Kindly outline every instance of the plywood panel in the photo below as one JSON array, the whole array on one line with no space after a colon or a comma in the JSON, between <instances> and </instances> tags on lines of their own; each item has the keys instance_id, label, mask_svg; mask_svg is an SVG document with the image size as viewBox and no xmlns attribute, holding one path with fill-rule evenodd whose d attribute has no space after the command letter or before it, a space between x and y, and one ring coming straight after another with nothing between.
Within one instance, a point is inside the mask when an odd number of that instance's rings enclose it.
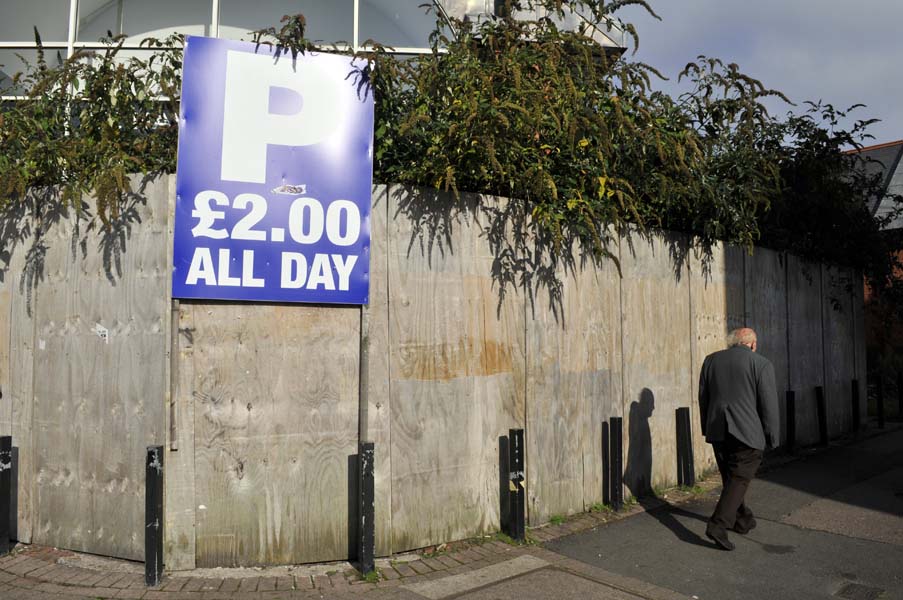
<instances>
[{"instance_id":1,"label":"plywood panel","mask_svg":"<svg viewBox=\"0 0 903 600\"><path fill-rule=\"evenodd\" d=\"M641 494L652 486L666 486L676 484L675 409L690 405L692 389L691 378L690 319L688 266L684 258L686 254L686 239L682 236L664 233L649 236L627 235L621 238L621 259L623 278L621 285L621 300L623 324L625 438L625 484L633 494Z\"/></svg>"},{"instance_id":2,"label":"plywood panel","mask_svg":"<svg viewBox=\"0 0 903 600\"><path fill-rule=\"evenodd\" d=\"M499 516L498 440L510 427L523 426L524 370L524 302L512 288L501 302L492 275L495 254L481 235L486 222L471 210L482 201L478 197L464 196L458 202L452 196L393 186L390 202L389 246L392 506L393 550L398 551L471 536L478 532L498 530ZM420 220L416 207L428 202L435 215L447 215L448 219Z\"/></svg>"},{"instance_id":3,"label":"plywood panel","mask_svg":"<svg viewBox=\"0 0 903 600\"><path fill-rule=\"evenodd\" d=\"M367 384L366 388L368 420L367 424L368 438L375 443L375 550L378 556L392 554L391 428L389 349L388 229L389 217L389 187L384 185L374 186L372 194L370 264L370 304L362 309L365 313L364 323L368 325L365 344L368 350Z\"/></svg>"},{"instance_id":4,"label":"plywood panel","mask_svg":"<svg viewBox=\"0 0 903 600\"><path fill-rule=\"evenodd\" d=\"M44 280L40 283L36 313L36 330L34 408L36 465L35 542L131 559L143 558L144 464L146 445L162 442L166 365L167 277L166 239L167 185L151 185L109 231L89 231L70 216L49 231Z\"/></svg>"},{"instance_id":5,"label":"plywood panel","mask_svg":"<svg viewBox=\"0 0 903 600\"><path fill-rule=\"evenodd\" d=\"M816 408L815 387L824 384L823 340L822 335L822 294L821 271L819 265L804 262L792 255L788 255L788 300L789 374L790 388L796 392L796 434L798 444L810 444L818 441L818 425Z\"/></svg>"},{"instance_id":6,"label":"plywood panel","mask_svg":"<svg viewBox=\"0 0 903 600\"><path fill-rule=\"evenodd\" d=\"M727 334L732 330L745 324L746 290L744 284L744 250L736 247L719 245L713 247L710 257L695 249L690 258L689 276L691 317L691 343L692 367L690 372L691 394L691 428L696 472L700 474L717 468L711 448L702 435L698 400L700 371L706 355L726 348Z\"/></svg>"},{"instance_id":7,"label":"plywood panel","mask_svg":"<svg viewBox=\"0 0 903 600\"><path fill-rule=\"evenodd\" d=\"M31 285L34 261L28 261L27 256L34 243L34 228L31 220L17 217L4 223L4 238L1 246L9 253L2 258L5 268L0 285L5 334L0 340L2 347L0 351L0 411L0 420L7 419L5 433L13 436L13 445L19 448L18 496L17 501L18 514L16 531L19 541L31 542L33 509L33 462L32 427L34 355L33 350L34 333L33 306L36 292Z\"/></svg>"},{"instance_id":8,"label":"plywood panel","mask_svg":"<svg viewBox=\"0 0 903 600\"><path fill-rule=\"evenodd\" d=\"M192 395L194 376L193 341L194 337L194 307L192 303L179 302L177 314L170 314L169 361L170 405L167 410L164 504L164 563L167 569L173 571L194 569L196 565L195 525L196 521L194 453L194 403ZM172 240L175 196L175 177L170 177L169 182L168 198L169 208L167 224L168 238ZM172 244L168 242L168 253L172 256Z\"/></svg>"},{"instance_id":9,"label":"plywood panel","mask_svg":"<svg viewBox=\"0 0 903 600\"><path fill-rule=\"evenodd\" d=\"M195 379L194 364L194 337L196 329L194 322L194 304L183 300L179 305L178 322L178 336L174 342L173 351L178 353L178 360L174 369L177 382L174 397L175 406L172 414L175 421L173 429L176 451L169 444L165 464L165 499L164 562L168 571L188 570L196 568L196 553L195 452L195 401L192 393Z\"/></svg>"},{"instance_id":10,"label":"plywood panel","mask_svg":"<svg viewBox=\"0 0 903 600\"><path fill-rule=\"evenodd\" d=\"M547 522L551 516L577 513L602 500L601 423L613 416L621 416L620 288L617 267L618 239L615 234L610 250L615 259L603 259L597 264L589 258L577 257L573 266L558 266L555 275L562 285L560 298L553 303L545 289L536 290L527 314L527 462L529 523L536 524Z\"/></svg>"},{"instance_id":11,"label":"plywood panel","mask_svg":"<svg viewBox=\"0 0 903 600\"><path fill-rule=\"evenodd\" d=\"M852 429L852 381L855 377L856 346L851 289L853 283L851 271L845 268L823 267L822 272L823 279L825 376L826 397L828 406L828 432L830 437L835 437Z\"/></svg>"},{"instance_id":12,"label":"plywood panel","mask_svg":"<svg viewBox=\"0 0 903 600\"><path fill-rule=\"evenodd\" d=\"M29 241L19 239L26 221L17 214L8 214L0 213L0 436L12 435L12 419L11 362L13 349L11 347L11 335L14 330L28 324L22 322L12 314L14 296L19 294L17 283L24 265L23 261L26 249L23 245Z\"/></svg>"},{"instance_id":13,"label":"plywood panel","mask_svg":"<svg viewBox=\"0 0 903 600\"><path fill-rule=\"evenodd\" d=\"M10 340L13 285L12 281L13 275L10 270L12 255L7 245L10 241L0 238L0 436L12 435L12 396L10 390ZM0 234L4 230L2 220L0 216Z\"/></svg>"},{"instance_id":14,"label":"plywood panel","mask_svg":"<svg viewBox=\"0 0 903 600\"><path fill-rule=\"evenodd\" d=\"M77 279L81 273L80 265L70 248L74 231L73 222L66 218L46 236L45 277L40 287L35 317L37 324L34 399L34 444L36 459L34 542L77 550L89 550L94 528L94 515L91 509L94 484L90 473L81 471L82 462L99 454L98 424L93 422L101 392L86 398L85 381L99 377L104 381L102 369L95 368L96 349L84 347L77 338L89 330L75 308Z\"/></svg>"},{"instance_id":15,"label":"plywood panel","mask_svg":"<svg viewBox=\"0 0 903 600\"><path fill-rule=\"evenodd\" d=\"M195 437L195 476L197 567L216 566L282 564L343 559L348 557L348 456L357 453L359 308L213 303L193 306L193 385Z\"/></svg>"},{"instance_id":16,"label":"plywood panel","mask_svg":"<svg viewBox=\"0 0 903 600\"><path fill-rule=\"evenodd\" d=\"M780 413L781 430L780 437L782 441L786 439L786 393L789 383L789 362L787 342L787 290L786 255L769 249L756 248L753 254L746 257L745 277L747 326L752 327L757 333L757 352L770 360L774 366Z\"/></svg>"}]
</instances>

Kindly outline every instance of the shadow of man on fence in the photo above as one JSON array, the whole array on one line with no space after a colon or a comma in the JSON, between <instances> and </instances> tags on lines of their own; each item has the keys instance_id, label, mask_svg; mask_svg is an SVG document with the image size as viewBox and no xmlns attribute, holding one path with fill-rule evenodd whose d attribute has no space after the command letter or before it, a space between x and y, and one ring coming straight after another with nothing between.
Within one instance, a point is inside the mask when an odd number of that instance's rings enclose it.
<instances>
[{"instance_id":1,"label":"shadow of man on fence","mask_svg":"<svg viewBox=\"0 0 903 600\"><path fill-rule=\"evenodd\" d=\"M637 401L631 403L629 414L628 436L629 442L627 461L624 477L624 482L633 496L646 512L675 534L677 538L687 543L710 547L711 545L678 521L675 515L679 515L705 521L704 517L675 507L655 494L651 484L652 478L652 447L651 430L649 421L655 409L655 396L649 388L643 388Z\"/></svg>"}]
</instances>

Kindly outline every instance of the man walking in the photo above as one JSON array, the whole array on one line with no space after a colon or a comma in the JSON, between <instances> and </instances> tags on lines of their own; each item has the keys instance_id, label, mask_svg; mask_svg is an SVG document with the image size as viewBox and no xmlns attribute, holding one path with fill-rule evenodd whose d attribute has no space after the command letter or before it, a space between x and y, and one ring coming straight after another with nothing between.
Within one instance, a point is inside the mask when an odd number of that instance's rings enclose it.
<instances>
[{"instance_id":1,"label":"man walking","mask_svg":"<svg viewBox=\"0 0 903 600\"><path fill-rule=\"evenodd\" d=\"M744 502L745 494L762 460L764 449L777 447L779 432L779 413L773 365L769 360L756 353L757 343L756 333L751 328L740 328L729 333L729 348L706 356L701 370L699 389L700 417L703 435L712 445L723 483L722 493L706 528L706 535L724 550L734 550L734 544L728 539L728 528L740 534L747 533L756 526L756 521Z\"/></svg>"}]
</instances>

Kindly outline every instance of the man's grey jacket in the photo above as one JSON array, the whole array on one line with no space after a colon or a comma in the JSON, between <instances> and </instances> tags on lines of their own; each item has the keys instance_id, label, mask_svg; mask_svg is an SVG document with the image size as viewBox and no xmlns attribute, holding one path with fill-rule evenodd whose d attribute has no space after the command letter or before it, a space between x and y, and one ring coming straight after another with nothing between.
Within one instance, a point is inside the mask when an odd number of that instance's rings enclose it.
<instances>
[{"instance_id":1,"label":"man's grey jacket","mask_svg":"<svg viewBox=\"0 0 903 600\"><path fill-rule=\"evenodd\" d=\"M701 370L699 389L700 418L703 432L708 443L726 441L728 432L747 446L759 450L776 447L779 442L779 411L773 365L768 359L755 353L748 346L738 345L707 355Z\"/></svg>"}]
</instances>

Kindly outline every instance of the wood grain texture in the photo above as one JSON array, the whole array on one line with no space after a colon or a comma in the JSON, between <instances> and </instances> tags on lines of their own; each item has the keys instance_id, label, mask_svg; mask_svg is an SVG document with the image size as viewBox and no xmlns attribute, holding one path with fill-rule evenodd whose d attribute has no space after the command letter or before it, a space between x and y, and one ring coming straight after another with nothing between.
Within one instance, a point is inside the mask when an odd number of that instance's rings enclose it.
<instances>
[{"instance_id":1,"label":"wood grain texture","mask_svg":"<svg viewBox=\"0 0 903 600\"><path fill-rule=\"evenodd\" d=\"M390 375L388 259L389 187L384 185L376 185L372 194L370 262L370 292L369 305L361 309L368 313L369 329L367 336L369 351L367 379L368 425L369 438L375 445L374 481L375 485L375 550L377 555L384 556L392 554L391 415Z\"/></svg>"},{"instance_id":2,"label":"wood grain texture","mask_svg":"<svg viewBox=\"0 0 903 600\"><path fill-rule=\"evenodd\" d=\"M829 437L835 437L852 430L852 381L855 377L856 343L853 330L853 312L851 290L853 284L852 273L848 268L822 267L823 280L824 326L825 391L828 407L828 429Z\"/></svg>"},{"instance_id":3,"label":"wood grain texture","mask_svg":"<svg viewBox=\"0 0 903 600\"><path fill-rule=\"evenodd\" d=\"M746 288L744 282L745 250L736 247L719 244L713 247L711 257L706 257L695 251L691 254L689 272L690 299L691 355L692 365L690 373L691 393L690 405L691 411L691 433L693 441L694 461L697 474L717 469L711 447L706 441L701 430L698 399L700 370L706 356L727 347L727 335L729 331L745 324Z\"/></svg>"},{"instance_id":4,"label":"wood grain texture","mask_svg":"<svg viewBox=\"0 0 903 600\"><path fill-rule=\"evenodd\" d=\"M357 452L359 308L349 307L249 304L194 304L193 380L195 452L196 550L198 567L281 564L347 559L348 491L348 457Z\"/></svg>"},{"instance_id":5,"label":"wood grain texture","mask_svg":"<svg viewBox=\"0 0 903 600\"><path fill-rule=\"evenodd\" d=\"M622 415L621 374L620 286L616 263L606 258L596 264L590 259L577 256L574 268L559 266L555 275L563 284L560 306L553 307L548 294L541 290L535 291L527 313L527 424L526 433L529 524L546 523L552 515L567 515L583 511L593 504L602 501L601 423L611 417ZM618 240L616 234L610 249L616 260L618 256Z\"/></svg>"},{"instance_id":6,"label":"wood grain texture","mask_svg":"<svg viewBox=\"0 0 903 600\"><path fill-rule=\"evenodd\" d=\"M391 386L392 550L400 551L498 530L499 518L498 438L524 423L524 301L512 289L501 303L491 275L495 256L482 236L482 217L466 209L477 204L480 198L463 195L458 204L452 196L393 186L390 198L389 251L389 333ZM443 222L419 222L414 208L428 202L438 214L449 216Z\"/></svg>"},{"instance_id":7,"label":"wood grain texture","mask_svg":"<svg viewBox=\"0 0 903 600\"><path fill-rule=\"evenodd\" d=\"M621 284L621 300L623 327L625 442L625 484L633 495L641 494L653 486L668 486L676 483L676 453L675 412L677 408L691 404L691 367L689 285L686 238L680 234L656 233L648 237L629 233L621 238L621 261L623 277Z\"/></svg>"},{"instance_id":8,"label":"wood grain texture","mask_svg":"<svg viewBox=\"0 0 903 600\"><path fill-rule=\"evenodd\" d=\"M786 440L786 391L789 385L789 360L786 343L788 334L787 313L787 290L786 255L769 249L756 248L752 255L745 256L746 326L752 327L757 333L757 352L769 359L774 366L781 420L780 441Z\"/></svg>"},{"instance_id":9,"label":"wood grain texture","mask_svg":"<svg viewBox=\"0 0 903 600\"><path fill-rule=\"evenodd\" d=\"M86 230L72 218L64 219L49 232L44 277L37 296L34 403L35 497L35 542L130 559L143 558L144 466L146 445L162 441L166 358L166 238L167 186L150 186L144 199L135 199L133 221L106 235Z\"/></svg>"},{"instance_id":10,"label":"wood grain texture","mask_svg":"<svg viewBox=\"0 0 903 600\"><path fill-rule=\"evenodd\" d=\"M16 237L26 223L16 215L0 215L0 235L5 235L0 240L0 436L12 435L12 400L13 396L11 383L13 354L19 350L12 348L12 332L28 324L21 322L19 317L13 317L14 297L20 294L17 284L23 265L24 256L26 249Z\"/></svg>"},{"instance_id":11,"label":"wood grain texture","mask_svg":"<svg viewBox=\"0 0 903 600\"><path fill-rule=\"evenodd\" d=\"M168 344L170 352L176 355L169 377L175 379L175 385L170 384L172 406L167 411L168 419L173 419L175 423L167 423L167 437L165 467L164 506L164 563L170 571L189 570L196 568L196 506L195 501L194 400L192 395L194 376L194 304L181 300L177 315L170 315L176 322L176 337L170 336ZM172 239L175 192L175 177L170 177L169 199L170 211L168 220L169 238ZM173 435L177 450L173 452ZM168 256L172 256L171 243Z\"/></svg>"},{"instance_id":12,"label":"wood grain texture","mask_svg":"<svg viewBox=\"0 0 903 600\"><path fill-rule=\"evenodd\" d=\"M789 300L788 335L790 388L796 392L796 430L797 442L801 445L817 443L819 434L816 407L815 387L824 384L824 371L822 325L822 296L821 269L819 265L803 262L798 257L788 255L788 290Z\"/></svg>"},{"instance_id":13,"label":"wood grain texture","mask_svg":"<svg viewBox=\"0 0 903 600\"><path fill-rule=\"evenodd\" d=\"M175 411L178 451L167 451L165 466L165 496L164 563L167 569L174 571L195 569L196 565L196 542L195 463L195 400L192 393L195 378L194 365L194 337L196 329L194 322L195 304L181 300L179 308L179 335L172 349L178 352L177 381L175 397Z\"/></svg>"},{"instance_id":14,"label":"wood grain texture","mask_svg":"<svg viewBox=\"0 0 903 600\"><path fill-rule=\"evenodd\" d=\"M34 454L32 440L34 353L34 322L32 310L36 292L30 284L32 280L26 257L34 242L34 227L30 220L17 218L9 223L13 237L24 236L15 244L8 238L3 239L3 246L9 254L4 260L6 267L2 282L6 336L1 338L3 358L0 368L0 384L3 397L0 401L0 409L8 418L8 432L13 438L13 445L19 447L18 504L17 533L19 541L30 543L32 539L33 507L33 474Z\"/></svg>"}]
</instances>

